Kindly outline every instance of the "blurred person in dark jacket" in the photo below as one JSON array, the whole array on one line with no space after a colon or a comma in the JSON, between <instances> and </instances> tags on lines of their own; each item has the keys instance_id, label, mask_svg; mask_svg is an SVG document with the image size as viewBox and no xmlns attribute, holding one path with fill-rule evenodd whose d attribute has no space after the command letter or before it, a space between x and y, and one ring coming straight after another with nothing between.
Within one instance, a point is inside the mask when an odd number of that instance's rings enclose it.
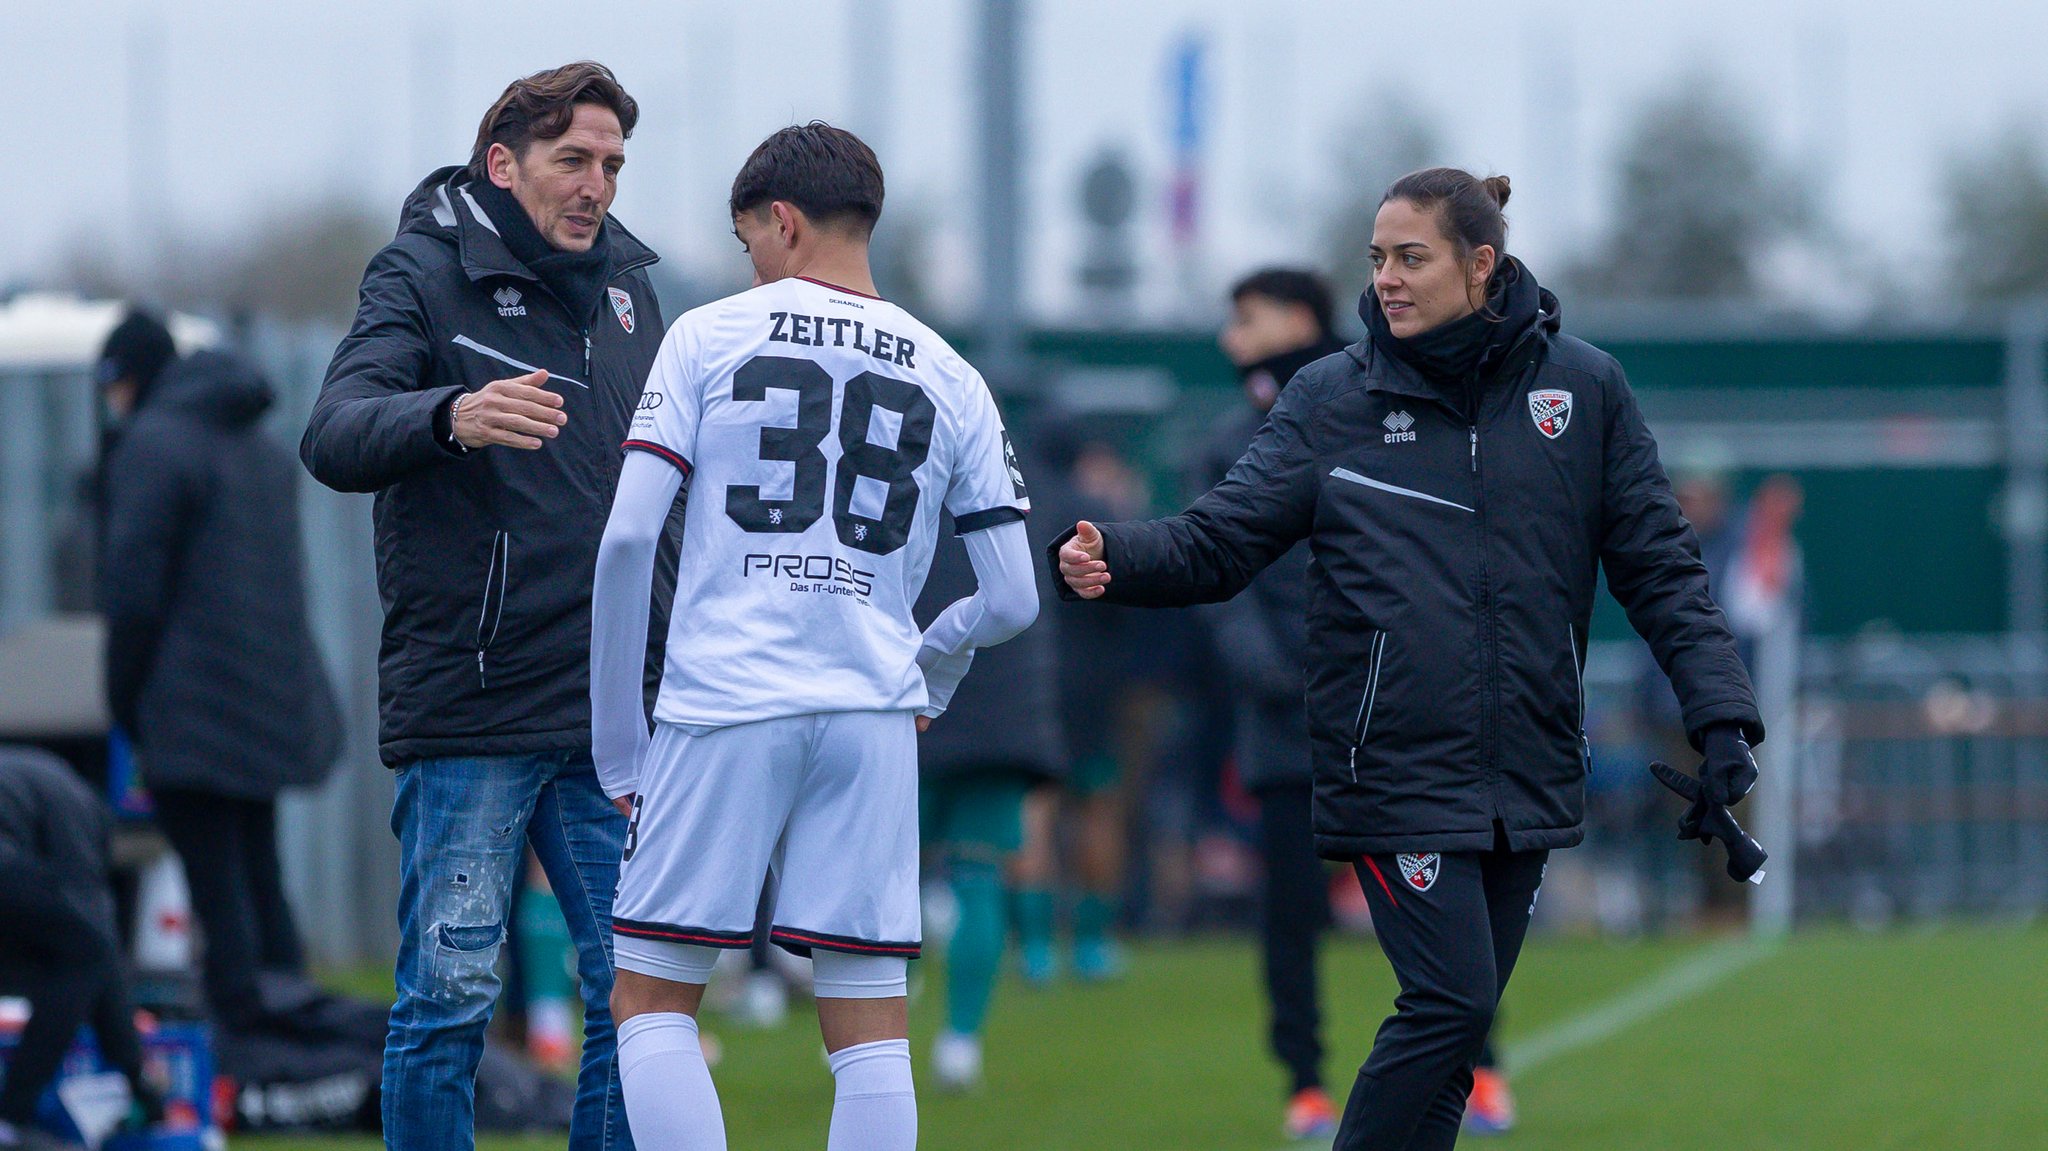
<instances>
[{"instance_id":1,"label":"blurred person in dark jacket","mask_svg":"<svg viewBox=\"0 0 2048 1151\"><path fill-rule=\"evenodd\" d=\"M476 1072L500 983L495 968L528 842L559 898L577 951L585 1039L569 1144L576 1151L631 1149L615 1054L611 910L628 820L600 787L591 754L589 670L592 590L598 547L620 473L623 443L665 328L646 270L658 257L609 214L639 107L605 66L584 60L513 81L482 117L468 163L432 171L405 200L397 236L370 260L352 327L337 349L299 447L308 471L335 490L373 493L377 581L385 613L379 672L380 756L398 774L392 826L401 846L400 941L382 1092L385 1142L397 1151L468 1147L473 1137ZM656 611L665 621L675 560L657 563ZM648 629L657 650L666 624Z\"/></svg>"},{"instance_id":2,"label":"blurred person in dark jacket","mask_svg":"<svg viewBox=\"0 0 2048 1151\"><path fill-rule=\"evenodd\" d=\"M1126 877L1129 795L1134 762L1150 752L1161 723L1165 695L1151 682L1159 669L1146 666L1160 645L1159 621L1142 612L1120 609L1081 611L1070 605L1041 613L1041 624L1058 637L1054 659L1058 707L1069 767L1059 786L1037 788L1025 804L1025 846L1013 869L1021 973L1027 982L1041 986L1057 978L1061 966L1055 940L1063 869L1060 847L1071 846L1071 970L1085 982L1112 979L1121 972L1121 954L1112 934ZM1051 526L1092 510L1117 515L1141 515L1150 502L1146 480L1111 438L1088 434L1074 419L1045 420L1035 438L1048 466L1034 473L1034 522ZM1071 836L1059 834L1062 816L1071 819Z\"/></svg>"},{"instance_id":3,"label":"blurred person in dark jacket","mask_svg":"<svg viewBox=\"0 0 2048 1151\"><path fill-rule=\"evenodd\" d=\"M142 1054L123 978L110 877L110 812L87 785L61 761L40 750L0 746L0 923L0 994L25 995L32 1009L0 1084L0 1148L54 1149L73 1146L32 1128L37 1102L55 1077L79 1027L90 1023L104 1059L126 1078L145 1118L161 1117L161 1094L143 1078Z\"/></svg>"},{"instance_id":4,"label":"blurred person in dark jacket","mask_svg":"<svg viewBox=\"0 0 2048 1151\"><path fill-rule=\"evenodd\" d=\"M318 785L330 772L340 743L337 707L308 623L294 461L257 426L274 397L268 384L243 360L211 350L162 361L170 337L153 317L135 312L109 338L100 373L116 437L105 461L100 598L106 618L105 689L112 718L132 740L160 827L179 855L205 940L204 981L212 1013L229 1030L253 1028L263 1020L258 974L267 971L299 974L305 959L283 887L276 840L276 800L282 789Z\"/></svg>"},{"instance_id":5,"label":"blurred person in dark jacket","mask_svg":"<svg viewBox=\"0 0 2048 1151\"><path fill-rule=\"evenodd\" d=\"M981 1078L983 1026L999 974L1007 929L1005 873L1023 846L1025 799L1032 789L1066 774L1066 749L1060 720L1054 622L1042 616L1034 625L1002 645L979 650L944 714L919 738L920 808L924 846L943 868L957 907L957 923L946 945L946 1025L934 1044L932 1067L943 1089L964 1091ZM940 542L914 614L924 627L952 602L973 595L977 586L966 549L955 536L949 514L939 529ZM1035 547L1049 543L1059 519L1034 516L1027 524ZM1034 505L1042 507L1057 477L1032 483ZM1041 602L1051 602L1055 593L1044 571L1039 572ZM1047 476L1051 469L1033 466L1022 469L1032 477Z\"/></svg>"},{"instance_id":6,"label":"blurred person in dark jacket","mask_svg":"<svg viewBox=\"0 0 2048 1151\"><path fill-rule=\"evenodd\" d=\"M1221 657L1235 704L1235 758L1242 783L1258 802L1263 881L1260 927L1272 1049L1291 1077L1284 1129L1294 1139L1333 1134L1338 1114L1322 1083L1316 946L1329 918L1327 875L1315 849L1311 825L1312 779L1304 698L1309 548L1299 541L1236 597L1203 609ZM1238 370L1246 402L1219 421L1200 453L1193 478L1201 493L1218 483L1243 453L1296 371L1343 348L1331 333L1333 305L1329 288L1315 272L1274 267L1246 276L1231 289L1232 311L1218 342Z\"/></svg>"}]
</instances>

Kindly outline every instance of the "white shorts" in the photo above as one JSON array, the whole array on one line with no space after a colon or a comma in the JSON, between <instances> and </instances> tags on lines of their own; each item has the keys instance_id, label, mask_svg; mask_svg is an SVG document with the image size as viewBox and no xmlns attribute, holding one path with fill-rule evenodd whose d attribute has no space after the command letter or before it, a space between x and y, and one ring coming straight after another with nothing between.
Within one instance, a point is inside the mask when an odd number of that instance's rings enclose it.
<instances>
[{"instance_id":1,"label":"white shorts","mask_svg":"<svg viewBox=\"0 0 2048 1151\"><path fill-rule=\"evenodd\" d=\"M750 946L766 880L772 942L802 955L816 949L863 955L915 958L920 951L917 745L913 712L817 713L717 728L656 724L627 838L613 914L617 966L662 978L674 969L663 952L686 947L743 948Z\"/></svg>"}]
</instances>

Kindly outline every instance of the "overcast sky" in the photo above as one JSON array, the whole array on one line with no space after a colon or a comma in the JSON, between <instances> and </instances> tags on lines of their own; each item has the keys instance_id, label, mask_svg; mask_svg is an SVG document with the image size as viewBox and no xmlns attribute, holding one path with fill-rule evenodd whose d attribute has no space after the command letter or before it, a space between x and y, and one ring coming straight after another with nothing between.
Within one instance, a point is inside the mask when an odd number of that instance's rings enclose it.
<instances>
[{"instance_id":1,"label":"overcast sky","mask_svg":"<svg viewBox=\"0 0 2048 1151\"><path fill-rule=\"evenodd\" d=\"M1081 169L1106 146L1125 149L1140 168L1147 307L1162 312L1175 301L1163 207L1171 165L1169 56L1190 33L1210 44L1200 278L1210 288L1260 260L1313 258L1321 215L1336 194L1330 143L1392 94L1435 115L1457 161L1514 177L1513 245L1538 271L1563 262L1600 224L1616 137L1639 100L1702 67L1725 79L1783 153L1829 173L1825 202L1867 256L1913 287L1940 258L1939 178L1945 156L2048 108L2048 4L2015 0L1722 0L1694 5L1615 0L1469 0L1425 5L1359 0L1026 0L1029 306L1044 318L1070 318L1079 306L1072 283L1087 237L1075 207ZM0 185L0 285L46 280L65 251L96 244L125 259L148 224L226 236L288 205L357 200L387 214L430 167L464 160L479 114L510 77L585 55L610 63L644 108L615 212L670 259L699 272L740 267L722 205L734 169L763 134L788 122L823 117L869 133L888 169L891 210L931 222L942 290L970 300L975 286L971 152L974 0L624 0L568 5L517 0L445 0L441 3L115 0L0 0L0 122L12 171Z\"/></svg>"}]
</instances>

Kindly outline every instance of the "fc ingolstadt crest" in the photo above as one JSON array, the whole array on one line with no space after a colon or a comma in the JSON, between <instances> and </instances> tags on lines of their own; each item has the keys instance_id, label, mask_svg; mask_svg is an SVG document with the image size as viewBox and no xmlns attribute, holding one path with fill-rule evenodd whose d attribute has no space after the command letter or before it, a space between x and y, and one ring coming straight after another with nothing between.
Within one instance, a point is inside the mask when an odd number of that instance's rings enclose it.
<instances>
[{"instance_id":1,"label":"fc ingolstadt crest","mask_svg":"<svg viewBox=\"0 0 2048 1151\"><path fill-rule=\"evenodd\" d=\"M1528 398L1531 416L1537 427L1547 438L1556 439L1565 431L1570 421L1573 402L1572 393L1563 390L1545 389L1529 393Z\"/></svg>"},{"instance_id":2,"label":"fc ingolstadt crest","mask_svg":"<svg viewBox=\"0 0 2048 1151\"><path fill-rule=\"evenodd\" d=\"M634 305L632 299L628 293L618 288L607 288L607 294L614 312L625 331L630 335L634 330L635 326Z\"/></svg>"},{"instance_id":3,"label":"fc ingolstadt crest","mask_svg":"<svg viewBox=\"0 0 2048 1151\"><path fill-rule=\"evenodd\" d=\"M1440 873L1441 857L1438 852L1425 853L1409 853L1397 854L1396 861L1405 882L1416 891L1426 891L1432 888Z\"/></svg>"}]
</instances>

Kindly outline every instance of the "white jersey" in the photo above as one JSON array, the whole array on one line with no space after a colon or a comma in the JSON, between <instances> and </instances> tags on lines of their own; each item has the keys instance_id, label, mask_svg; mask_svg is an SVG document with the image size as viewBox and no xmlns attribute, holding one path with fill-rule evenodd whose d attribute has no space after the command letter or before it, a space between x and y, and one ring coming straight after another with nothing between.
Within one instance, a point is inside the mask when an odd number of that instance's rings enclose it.
<instances>
[{"instance_id":1,"label":"white jersey","mask_svg":"<svg viewBox=\"0 0 2048 1151\"><path fill-rule=\"evenodd\" d=\"M1030 506L1001 418L983 378L929 328L889 301L794 277L765 285L683 314L667 332L625 446L667 458L689 477L686 522L656 719L671 724L726 725L819 712L922 709L928 702L912 611L934 552L942 506L963 534L1022 519Z\"/></svg>"}]
</instances>

